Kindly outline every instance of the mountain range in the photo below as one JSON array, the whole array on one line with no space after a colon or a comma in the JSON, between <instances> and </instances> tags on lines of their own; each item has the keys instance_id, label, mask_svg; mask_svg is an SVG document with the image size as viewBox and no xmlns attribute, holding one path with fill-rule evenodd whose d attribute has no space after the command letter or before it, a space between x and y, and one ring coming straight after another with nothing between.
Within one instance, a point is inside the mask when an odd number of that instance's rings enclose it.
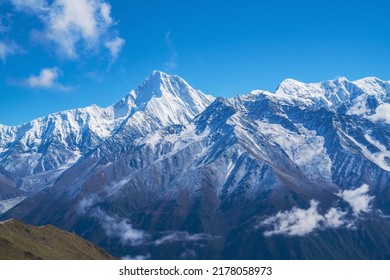
<instances>
[{"instance_id":1,"label":"mountain range","mask_svg":"<svg viewBox=\"0 0 390 280\"><path fill-rule=\"evenodd\" d=\"M259 90L229 98L215 98L194 89L180 77L154 71L142 84L114 105L104 108L94 106L57 113L14 127L0 125L0 211L2 219L17 218L35 225L51 224L90 240L118 258L137 259L145 258L162 259L390 259L390 239L386 233L390 231L390 82L371 77L353 81L343 78L317 83L306 84L291 79L283 80L274 93Z\"/></svg>"}]
</instances>

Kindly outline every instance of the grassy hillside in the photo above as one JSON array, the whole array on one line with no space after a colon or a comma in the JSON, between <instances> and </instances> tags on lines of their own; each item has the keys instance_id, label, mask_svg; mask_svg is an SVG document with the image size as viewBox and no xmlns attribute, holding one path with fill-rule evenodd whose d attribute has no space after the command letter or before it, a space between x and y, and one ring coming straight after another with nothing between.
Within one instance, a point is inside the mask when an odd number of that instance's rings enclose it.
<instances>
[{"instance_id":1,"label":"grassy hillside","mask_svg":"<svg viewBox=\"0 0 390 280\"><path fill-rule=\"evenodd\" d=\"M91 243L73 234L61 230L50 225L38 227L25 224L19 221L13 219L4 222L0 222L0 259L23 260L39 259L48 260L107 260L114 258Z\"/></svg>"}]
</instances>

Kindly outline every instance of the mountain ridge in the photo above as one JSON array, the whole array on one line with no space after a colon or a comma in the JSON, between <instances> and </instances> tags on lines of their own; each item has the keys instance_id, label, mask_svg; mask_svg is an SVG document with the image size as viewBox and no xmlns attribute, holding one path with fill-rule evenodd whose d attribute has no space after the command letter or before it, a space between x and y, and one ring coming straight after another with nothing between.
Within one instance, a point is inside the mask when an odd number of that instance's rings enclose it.
<instances>
[{"instance_id":1,"label":"mountain ridge","mask_svg":"<svg viewBox=\"0 0 390 280\"><path fill-rule=\"evenodd\" d=\"M382 252L379 240L389 242L381 232L390 229L386 216L390 214L390 196L388 185L390 178L390 129L386 122L387 115L380 110L388 105L389 83L370 78L356 81L366 86L358 86L344 79L312 84L301 84L288 80L274 93L259 91L231 98L204 98L205 103L183 101L181 96L195 96L199 94L180 78L157 72L150 76L151 83L142 84L128 95L129 101L137 96L137 91L147 90L149 102L143 107L139 104L133 115L121 124L115 132L59 175L50 187L34 193L1 216L5 218L17 217L36 225L49 223L80 235L106 249L115 256L142 255L149 258L233 258L238 247L237 258L273 256L287 258L341 258L385 258L390 255L385 245ZM366 248L358 248L358 237L376 235L378 240L370 240L376 254L370 255ZM331 244L329 236L335 233L340 234L340 243L355 251L349 252ZM294 252L294 238L299 239L300 253ZM288 252L284 255L279 244L286 244ZM372 229L384 219L379 231ZM191 111L191 104L198 113ZM246 237L252 241L245 244Z\"/></svg>"}]
</instances>

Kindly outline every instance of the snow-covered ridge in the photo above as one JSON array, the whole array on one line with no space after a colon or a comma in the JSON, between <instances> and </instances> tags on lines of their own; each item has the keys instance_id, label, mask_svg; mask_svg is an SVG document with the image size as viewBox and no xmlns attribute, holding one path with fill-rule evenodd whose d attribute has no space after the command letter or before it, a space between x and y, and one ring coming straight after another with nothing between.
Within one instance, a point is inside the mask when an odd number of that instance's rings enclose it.
<instances>
[{"instance_id":1,"label":"snow-covered ridge","mask_svg":"<svg viewBox=\"0 0 390 280\"><path fill-rule=\"evenodd\" d=\"M194 89L180 77L154 70L151 75L135 89L111 106L104 108L94 105L88 107L55 113L18 126L11 127L0 125L0 166L12 174L16 179L21 178L28 183L23 190L28 190L30 186L47 184L53 181L64 171L85 155L103 143L111 146L106 149L110 154L112 145L119 146L119 141L125 150L129 142L143 141L144 137L157 130L173 125L185 125L193 120L199 113L206 112L197 122L206 121L198 126L201 132L215 117L217 125L233 114L238 118L242 116L246 122L262 132L262 137L268 136L287 153L303 173L311 158L296 163L298 158L295 150L290 150L285 144L283 135L295 135L299 130L283 107L298 107L315 111L322 107L337 114L356 115L372 122L383 122L390 123L389 105L390 95L390 83L379 79L370 77L350 82L343 78L317 83L306 84L292 79L285 79L274 93L259 90L255 90L248 94L229 99L219 98L210 106L215 98ZM326 150L322 148L324 144L323 137L309 133L311 129L302 130L307 137L315 139L314 144L306 145L304 136L288 141L302 144L302 149L317 147L316 149L324 152L317 158L322 159L326 158ZM381 154L369 154L367 149L366 157L377 164L376 159L381 159L382 166L386 165L388 154L385 149ZM279 128L281 135L274 135L274 130ZM385 140L377 139L373 139L383 145ZM236 131L240 127L233 123ZM279 122L280 126L275 125Z\"/></svg>"},{"instance_id":2,"label":"snow-covered ridge","mask_svg":"<svg viewBox=\"0 0 390 280\"><path fill-rule=\"evenodd\" d=\"M341 77L334 80L330 80L316 83L305 83L292 79L286 79L280 83L275 93L278 94L282 94L310 99L314 97L322 97L331 98L332 96L337 97L341 100L347 97L354 99L360 94L366 94L373 95L381 99L388 98L390 89L390 81L384 81L374 77L368 77L353 81L349 81L346 77ZM343 93L347 95L342 96Z\"/></svg>"},{"instance_id":3,"label":"snow-covered ridge","mask_svg":"<svg viewBox=\"0 0 390 280\"><path fill-rule=\"evenodd\" d=\"M12 173L18 178L61 169L74 163L87 152L92 150L105 140L113 135L123 126L145 126L138 129L146 133L151 130L169 125L187 123L196 115L203 111L214 99L214 98L192 88L180 77L168 75L159 71L154 71L142 84L119 101L111 106L104 108L94 105L85 108L75 109L54 113L45 117L39 118L18 126L8 126L0 125L0 165ZM47 176L51 178L58 175L45 175L45 180L38 180L39 184L49 180ZM31 179L33 184L37 184L36 180Z\"/></svg>"},{"instance_id":4,"label":"snow-covered ridge","mask_svg":"<svg viewBox=\"0 0 390 280\"><path fill-rule=\"evenodd\" d=\"M380 104L390 102L390 82L381 80L374 77L369 77L353 81L350 81L343 77L332 80L316 83L304 83L291 79L286 79L280 84L275 93L275 97L295 103L303 104L308 106L325 107L335 110L344 110L351 115L370 115L374 113L374 109Z\"/></svg>"}]
</instances>

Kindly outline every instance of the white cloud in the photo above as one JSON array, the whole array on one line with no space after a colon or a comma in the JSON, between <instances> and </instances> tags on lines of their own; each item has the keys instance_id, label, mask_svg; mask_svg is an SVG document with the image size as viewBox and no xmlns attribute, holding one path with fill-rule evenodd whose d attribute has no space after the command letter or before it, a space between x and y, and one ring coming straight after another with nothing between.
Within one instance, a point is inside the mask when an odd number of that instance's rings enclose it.
<instances>
[{"instance_id":1,"label":"white cloud","mask_svg":"<svg viewBox=\"0 0 390 280\"><path fill-rule=\"evenodd\" d=\"M375 114L372 115L368 117L371 121L375 122L379 121L383 121L387 123L388 124L390 124L390 104L380 104L376 109Z\"/></svg>"},{"instance_id":2,"label":"white cloud","mask_svg":"<svg viewBox=\"0 0 390 280\"><path fill-rule=\"evenodd\" d=\"M16 9L30 13L38 17L45 27L41 31L35 30L33 32L34 37L43 43L48 44L53 44L57 52L67 58L74 59L78 57L80 53L87 50L89 54L97 51L103 46L111 42L110 52L113 56L117 57L125 41L117 36L113 38L112 34L117 33L112 30L114 22L111 16L111 7L105 0L59 0L49 1L30 0L26 1L22 0L11 0Z\"/></svg>"},{"instance_id":3,"label":"white cloud","mask_svg":"<svg viewBox=\"0 0 390 280\"><path fill-rule=\"evenodd\" d=\"M125 43L125 40L121 39L123 38L116 37L114 40L106 42L105 45L109 50L111 55L112 60L116 60Z\"/></svg>"},{"instance_id":4,"label":"white cloud","mask_svg":"<svg viewBox=\"0 0 390 280\"><path fill-rule=\"evenodd\" d=\"M108 24L112 24L113 20L111 17L111 6L109 4L105 3L101 3L100 8L100 12L104 21Z\"/></svg>"},{"instance_id":5,"label":"white cloud","mask_svg":"<svg viewBox=\"0 0 390 280\"><path fill-rule=\"evenodd\" d=\"M91 46L97 42L100 28L106 29L106 26L99 26L96 10L96 1L78 0L57 0L54 7L50 10L46 24L47 24L46 34L48 38L57 44L60 49L67 57L72 58L77 57L76 45L79 43L83 43L85 48L91 48Z\"/></svg>"},{"instance_id":6,"label":"white cloud","mask_svg":"<svg viewBox=\"0 0 390 280\"><path fill-rule=\"evenodd\" d=\"M50 88L54 86L56 81L58 77L58 69L56 68L43 68L38 76L30 76L26 81L26 82L29 87L36 88Z\"/></svg>"},{"instance_id":7,"label":"white cloud","mask_svg":"<svg viewBox=\"0 0 390 280\"><path fill-rule=\"evenodd\" d=\"M344 190L337 195L349 203L352 209L354 216L353 220L348 220L347 217L348 211L343 211L337 208L332 207L323 215L317 211L318 202L314 200L310 200L310 207L307 209L303 209L294 207L291 211L278 212L276 215L269 217L260 223L257 227L270 227L271 229L264 232L264 236L271 236L277 234L281 234L293 236L302 236L310 233L316 229L337 228L341 227L352 228L358 217L358 214L362 211L367 212L371 210L371 203L374 197L368 195L369 185L363 184L362 186L354 190Z\"/></svg>"},{"instance_id":8,"label":"white cloud","mask_svg":"<svg viewBox=\"0 0 390 280\"><path fill-rule=\"evenodd\" d=\"M57 81L61 72L58 67L54 67L52 68L45 68L41 69L39 75L32 75L29 77L21 81L16 81L12 83L20 84L20 83L28 87L35 89L54 89L62 91L67 91L71 89L61 84Z\"/></svg>"},{"instance_id":9,"label":"white cloud","mask_svg":"<svg viewBox=\"0 0 390 280\"><path fill-rule=\"evenodd\" d=\"M334 228L338 228L348 224L350 223L346 220L345 219L347 212L340 211L339 209L331 207L329 210L324 216L325 222L325 227Z\"/></svg>"},{"instance_id":10,"label":"white cloud","mask_svg":"<svg viewBox=\"0 0 390 280\"><path fill-rule=\"evenodd\" d=\"M104 212L99 208L95 208L93 212L93 216L99 219L103 228L105 232L108 237L115 237L119 238L122 244L125 245L129 244L132 245L139 245L143 242L146 237L146 235L143 231L134 229L128 220L118 217L113 217L109 215Z\"/></svg>"},{"instance_id":11,"label":"white cloud","mask_svg":"<svg viewBox=\"0 0 390 280\"><path fill-rule=\"evenodd\" d=\"M175 242L183 242L194 241L205 240L213 238L215 238L204 233L195 234L191 235L187 232L173 232L168 234L153 242L153 244L158 245Z\"/></svg>"},{"instance_id":12,"label":"white cloud","mask_svg":"<svg viewBox=\"0 0 390 280\"><path fill-rule=\"evenodd\" d=\"M269 236L276 234L280 234L295 235L302 236L311 232L317 227L320 222L324 220L324 217L318 213L317 208L318 202L311 200L310 203L310 208L306 210L294 207L291 211L279 212L276 215L266 219L263 223L263 225L272 225L273 229L265 232L264 235Z\"/></svg>"},{"instance_id":13,"label":"white cloud","mask_svg":"<svg viewBox=\"0 0 390 280\"><path fill-rule=\"evenodd\" d=\"M367 184L363 184L362 186L354 190L345 190L339 193L338 195L348 202L352 208L352 209L355 214L359 214L361 211L366 212L370 211L371 210L371 206L370 204L374 198L374 197L368 195L369 187Z\"/></svg>"},{"instance_id":14,"label":"white cloud","mask_svg":"<svg viewBox=\"0 0 390 280\"><path fill-rule=\"evenodd\" d=\"M0 40L0 59L4 61L6 60L8 56L16 54L21 49L13 42L1 42Z\"/></svg>"}]
</instances>

